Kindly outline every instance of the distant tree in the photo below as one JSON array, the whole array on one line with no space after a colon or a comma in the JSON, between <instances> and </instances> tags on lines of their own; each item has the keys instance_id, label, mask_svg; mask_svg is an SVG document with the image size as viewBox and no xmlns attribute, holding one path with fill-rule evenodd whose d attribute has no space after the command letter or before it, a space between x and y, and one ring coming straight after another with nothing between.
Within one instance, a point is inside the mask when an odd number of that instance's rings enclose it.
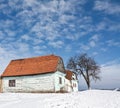
<instances>
[{"instance_id":1,"label":"distant tree","mask_svg":"<svg viewBox=\"0 0 120 108\"><path fill-rule=\"evenodd\" d=\"M81 54L77 56L71 57L68 62L67 67L69 69L70 69L78 74L82 75L85 80L86 83L89 90L91 87L91 80L94 80L95 81L99 79L100 81L100 75L99 77L100 70L100 66L96 63L94 59L90 57L87 57L89 56L85 53L86 54Z\"/></svg>"}]
</instances>

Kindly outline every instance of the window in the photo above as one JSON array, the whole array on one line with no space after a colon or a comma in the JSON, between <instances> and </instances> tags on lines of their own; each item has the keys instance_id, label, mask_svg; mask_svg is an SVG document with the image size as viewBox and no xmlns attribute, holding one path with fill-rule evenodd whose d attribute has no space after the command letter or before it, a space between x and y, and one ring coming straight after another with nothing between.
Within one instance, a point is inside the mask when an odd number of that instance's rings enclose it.
<instances>
[{"instance_id":1,"label":"window","mask_svg":"<svg viewBox=\"0 0 120 108\"><path fill-rule=\"evenodd\" d=\"M72 80L75 80L74 76L73 78L72 76Z\"/></svg>"},{"instance_id":2,"label":"window","mask_svg":"<svg viewBox=\"0 0 120 108\"><path fill-rule=\"evenodd\" d=\"M63 78L59 77L59 84L62 84L62 79Z\"/></svg>"},{"instance_id":3,"label":"window","mask_svg":"<svg viewBox=\"0 0 120 108\"><path fill-rule=\"evenodd\" d=\"M74 84L73 82L73 86L74 88Z\"/></svg>"},{"instance_id":4,"label":"window","mask_svg":"<svg viewBox=\"0 0 120 108\"><path fill-rule=\"evenodd\" d=\"M73 87L76 87L76 83L73 83Z\"/></svg>"},{"instance_id":5,"label":"window","mask_svg":"<svg viewBox=\"0 0 120 108\"><path fill-rule=\"evenodd\" d=\"M75 82L74 87L76 87L76 83Z\"/></svg>"},{"instance_id":6,"label":"window","mask_svg":"<svg viewBox=\"0 0 120 108\"><path fill-rule=\"evenodd\" d=\"M9 87L15 87L15 80L9 80Z\"/></svg>"}]
</instances>

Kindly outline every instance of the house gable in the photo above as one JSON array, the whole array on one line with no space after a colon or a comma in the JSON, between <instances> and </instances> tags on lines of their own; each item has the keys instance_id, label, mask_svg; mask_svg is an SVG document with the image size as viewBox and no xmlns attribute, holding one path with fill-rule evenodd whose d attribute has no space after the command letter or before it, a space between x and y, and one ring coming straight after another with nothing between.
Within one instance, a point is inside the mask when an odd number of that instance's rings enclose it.
<instances>
[{"instance_id":1,"label":"house gable","mask_svg":"<svg viewBox=\"0 0 120 108\"><path fill-rule=\"evenodd\" d=\"M58 71L65 73L65 70L64 63L61 57L60 57L58 61L57 70Z\"/></svg>"}]
</instances>

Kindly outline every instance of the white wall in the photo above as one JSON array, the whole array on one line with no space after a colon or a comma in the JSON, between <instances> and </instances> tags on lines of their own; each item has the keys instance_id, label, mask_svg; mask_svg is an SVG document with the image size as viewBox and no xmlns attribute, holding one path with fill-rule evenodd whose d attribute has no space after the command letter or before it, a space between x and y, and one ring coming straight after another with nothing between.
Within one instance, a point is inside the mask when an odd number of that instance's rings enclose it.
<instances>
[{"instance_id":1,"label":"white wall","mask_svg":"<svg viewBox=\"0 0 120 108\"><path fill-rule=\"evenodd\" d=\"M73 90L74 92L78 91L78 81L76 76L73 72L72 78L72 82ZM74 86L75 85L77 86Z\"/></svg>"},{"instance_id":2,"label":"white wall","mask_svg":"<svg viewBox=\"0 0 120 108\"><path fill-rule=\"evenodd\" d=\"M33 92L48 91L54 91L54 74L52 73L48 74L44 74L38 75L28 76L12 77L4 77L3 80L3 92ZM15 79L16 81L16 87L9 87L9 80L13 80Z\"/></svg>"},{"instance_id":3,"label":"white wall","mask_svg":"<svg viewBox=\"0 0 120 108\"><path fill-rule=\"evenodd\" d=\"M55 91L57 92L58 91L65 86L65 73L63 73L58 71L54 74L55 82ZM62 84L59 84L59 77L63 78L62 79Z\"/></svg>"},{"instance_id":4,"label":"white wall","mask_svg":"<svg viewBox=\"0 0 120 108\"><path fill-rule=\"evenodd\" d=\"M67 79L65 81L65 87L68 91L69 92L74 92L78 91L78 81L76 80L71 80L71 81ZM72 85L76 84L76 87L75 87Z\"/></svg>"},{"instance_id":5,"label":"white wall","mask_svg":"<svg viewBox=\"0 0 120 108\"><path fill-rule=\"evenodd\" d=\"M61 90L61 89L65 89L65 86L67 84L69 85L68 89L65 90L68 90L68 92L71 92L72 90L70 86L71 86L71 85L70 81L65 78L65 73L64 73L57 71L57 72L45 74L36 75L28 76L11 77L4 77L2 81L3 85L2 83L3 87L1 88L3 88L3 92L57 92ZM9 87L9 80L15 80L16 82L16 86L14 87ZM59 78L60 76L62 80L62 84L59 83ZM77 87L73 89L73 91L77 91L78 89L78 87ZM73 83L71 84L76 83L77 86L77 82L76 80L71 82Z\"/></svg>"},{"instance_id":6,"label":"white wall","mask_svg":"<svg viewBox=\"0 0 120 108\"><path fill-rule=\"evenodd\" d=\"M76 80L72 80L72 82L73 90L74 92L78 91L78 81ZM76 87L73 86L75 83L76 85Z\"/></svg>"},{"instance_id":7,"label":"white wall","mask_svg":"<svg viewBox=\"0 0 120 108\"><path fill-rule=\"evenodd\" d=\"M65 88L68 92L72 92L72 86L71 88L72 84L70 81L71 80L65 79Z\"/></svg>"}]
</instances>

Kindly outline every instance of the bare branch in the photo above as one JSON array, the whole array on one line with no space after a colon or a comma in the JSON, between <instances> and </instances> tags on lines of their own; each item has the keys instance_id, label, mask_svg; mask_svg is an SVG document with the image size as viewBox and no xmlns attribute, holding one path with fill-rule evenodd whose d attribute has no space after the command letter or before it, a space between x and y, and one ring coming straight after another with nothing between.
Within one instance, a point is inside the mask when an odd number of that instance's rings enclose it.
<instances>
[{"instance_id":1,"label":"bare branch","mask_svg":"<svg viewBox=\"0 0 120 108\"><path fill-rule=\"evenodd\" d=\"M87 56L86 52L85 54L82 54L78 56L71 57L68 62L67 67L68 69L72 69L73 70L77 73L81 75L82 75L85 80L87 84L88 88L90 88L90 83L91 79L95 81L100 80L100 75L99 77L100 69L100 68L97 64L93 58Z\"/></svg>"}]
</instances>

